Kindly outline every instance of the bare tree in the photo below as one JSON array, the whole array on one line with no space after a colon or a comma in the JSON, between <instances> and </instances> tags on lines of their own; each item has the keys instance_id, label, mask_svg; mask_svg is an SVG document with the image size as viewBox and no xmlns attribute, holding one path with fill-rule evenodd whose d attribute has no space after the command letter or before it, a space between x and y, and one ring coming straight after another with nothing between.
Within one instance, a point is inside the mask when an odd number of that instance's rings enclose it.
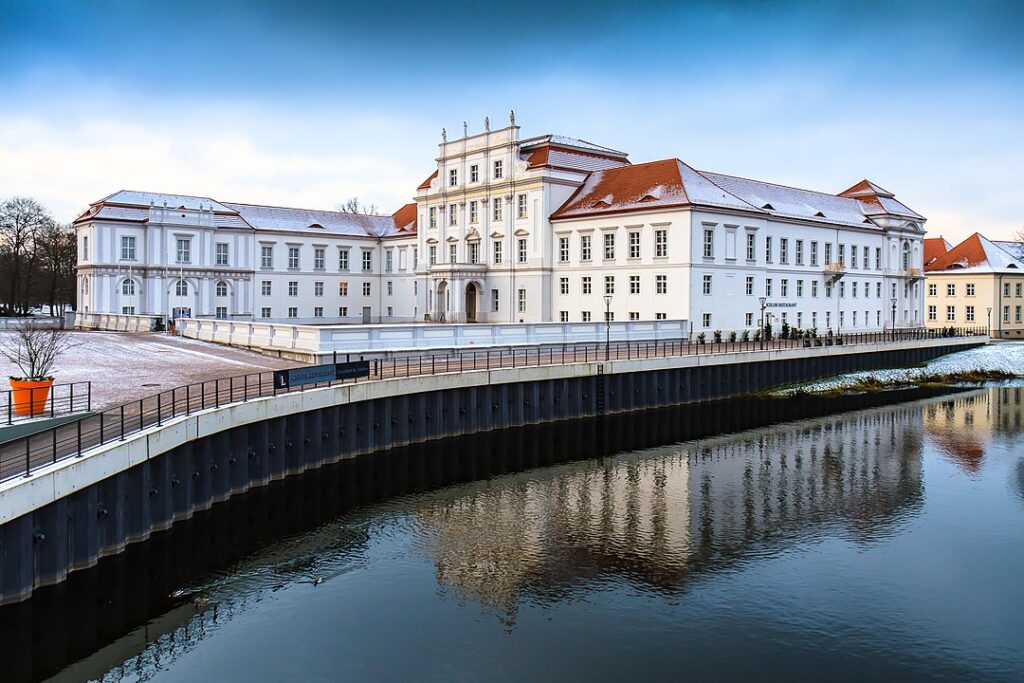
<instances>
[{"instance_id":1,"label":"bare tree","mask_svg":"<svg viewBox=\"0 0 1024 683\"><path fill-rule=\"evenodd\" d=\"M75 232L71 226L48 220L40 231L37 237L37 248L40 255L40 262L45 275L46 285L46 300L49 305L51 315L63 315L65 304L72 302L75 290L75 271L77 263L77 242Z\"/></svg>"},{"instance_id":2,"label":"bare tree","mask_svg":"<svg viewBox=\"0 0 1024 683\"><path fill-rule=\"evenodd\" d=\"M8 276L6 304L11 309L19 309L25 312L28 307L28 291L33 280L38 259L35 247L37 235L48 223L52 222L43 206L31 198L15 197L0 203L0 260Z\"/></svg>"},{"instance_id":3,"label":"bare tree","mask_svg":"<svg viewBox=\"0 0 1024 683\"><path fill-rule=\"evenodd\" d=\"M370 215L381 215L378 208L375 204L365 205L361 204L358 197L351 197L344 202L336 205L336 210L347 213L352 213Z\"/></svg>"},{"instance_id":4,"label":"bare tree","mask_svg":"<svg viewBox=\"0 0 1024 683\"><path fill-rule=\"evenodd\" d=\"M32 381L52 379L51 373L58 357L73 346L65 330L54 327L43 327L33 323L23 323L11 334L0 334L0 355L18 367L24 375L20 378L12 378Z\"/></svg>"}]
</instances>

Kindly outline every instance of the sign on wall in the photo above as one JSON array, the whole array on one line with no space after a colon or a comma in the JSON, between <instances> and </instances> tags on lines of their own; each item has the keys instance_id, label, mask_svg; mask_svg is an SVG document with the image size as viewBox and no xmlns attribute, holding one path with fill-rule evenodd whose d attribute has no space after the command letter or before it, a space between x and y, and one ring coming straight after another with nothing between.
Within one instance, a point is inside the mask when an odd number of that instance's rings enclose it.
<instances>
[{"instance_id":1,"label":"sign on wall","mask_svg":"<svg viewBox=\"0 0 1024 683\"><path fill-rule=\"evenodd\" d=\"M351 379L369 376L369 361L357 361L344 363L328 364L274 371L274 386L278 389L285 389L312 383L325 383L345 379Z\"/></svg>"}]
</instances>

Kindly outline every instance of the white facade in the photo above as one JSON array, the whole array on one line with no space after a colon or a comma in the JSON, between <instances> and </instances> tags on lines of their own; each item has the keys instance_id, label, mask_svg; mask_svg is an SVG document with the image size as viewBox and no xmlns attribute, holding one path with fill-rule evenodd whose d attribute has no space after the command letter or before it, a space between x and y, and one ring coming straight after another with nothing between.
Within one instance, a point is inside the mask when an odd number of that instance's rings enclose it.
<instances>
[{"instance_id":1,"label":"white facade","mask_svg":"<svg viewBox=\"0 0 1024 683\"><path fill-rule=\"evenodd\" d=\"M99 201L78 219L80 308L85 311L315 323L362 322L590 322L604 319L606 305L614 320L689 320L694 332L756 330L763 310L775 325L853 332L924 324L923 259L924 219L877 185L864 181L837 196L694 170L675 158L631 166L625 153L580 140L550 135L522 139L512 117L507 127L450 140L443 134L433 174L416 189L415 201L392 216L373 216L216 202L212 199L123 191Z\"/></svg>"}]
</instances>

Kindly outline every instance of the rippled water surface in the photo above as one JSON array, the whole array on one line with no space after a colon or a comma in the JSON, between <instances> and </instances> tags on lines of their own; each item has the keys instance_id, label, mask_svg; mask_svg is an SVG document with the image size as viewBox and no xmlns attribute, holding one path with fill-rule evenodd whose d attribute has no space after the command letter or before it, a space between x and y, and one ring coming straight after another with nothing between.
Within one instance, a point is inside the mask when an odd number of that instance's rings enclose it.
<instances>
[{"instance_id":1,"label":"rippled water surface","mask_svg":"<svg viewBox=\"0 0 1024 683\"><path fill-rule=\"evenodd\" d=\"M810 419L507 474L357 507L303 532L289 532L192 584L147 622L64 669L62 678L175 681L456 680L855 680L1024 681L1024 443L1021 388L996 388Z\"/></svg>"}]
</instances>

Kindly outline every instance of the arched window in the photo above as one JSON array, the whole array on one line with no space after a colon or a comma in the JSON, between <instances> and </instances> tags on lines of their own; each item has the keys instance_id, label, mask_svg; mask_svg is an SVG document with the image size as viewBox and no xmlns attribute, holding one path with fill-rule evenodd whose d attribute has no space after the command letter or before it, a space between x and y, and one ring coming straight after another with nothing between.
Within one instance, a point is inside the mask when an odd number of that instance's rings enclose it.
<instances>
[{"instance_id":1,"label":"arched window","mask_svg":"<svg viewBox=\"0 0 1024 683\"><path fill-rule=\"evenodd\" d=\"M188 286L186 281L180 278L176 283L176 296L188 296Z\"/></svg>"},{"instance_id":2,"label":"arched window","mask_svg":"<svg viewBox=\"0 0 1024 683\"><path fill-rule=\"evenodd\" d=\"M125 279L122 284L122 295L127 296L135 296L135 284L134 280L130 279Z\"/></svg>"},{"instance_id":3,"label":"arched window","mask_svg":"<svg viewBox=\"0 0 1024 683\"><path fill-rule=\"evenodd\" d=\"M218 281L216 284L216 296L221 297L228 296L228 287L225 281Z\"/></svg>"},{"instance_id":4,"label":"arched window","mask_svg":"<svg viewBox=\"0 0 1024 683\"><path fill-rule=\"evenodd\" d=\"M82 286L83 295L87 295L89 291L89 281L88 277L84 277L83 279Z\"/></svg>"},{"instance_id":5,"label":"arched window","mask_svg":"<svg viewBox=\"0 0 1024 683\"><path fill-rule=\"evenodd\" d=\"M903 243L903 269L905 270L910 267L910 254L909 243L905 240Z\"/></svg>"}]
</instances>

